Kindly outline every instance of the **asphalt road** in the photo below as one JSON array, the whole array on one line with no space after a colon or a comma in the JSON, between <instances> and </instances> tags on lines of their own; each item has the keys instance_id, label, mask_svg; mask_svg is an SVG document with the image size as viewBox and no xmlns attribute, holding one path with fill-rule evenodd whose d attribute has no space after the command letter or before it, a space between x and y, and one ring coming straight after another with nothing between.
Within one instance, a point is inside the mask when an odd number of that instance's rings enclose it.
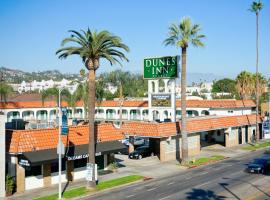
<instances>
[{"instance_id":1,"label":"asphalt road","mask_svg":"<svg viewBox=\"0 0 270 200\"><path fill-rule=\"evenodd\" d=\"M264 194L263 199L270 199L270 195L269 195L261 189L265 182L269 184L270 176L255 174L249 174L244 171L246 164L255 158L262 155L264 151L256 151L241 157L241 158L228 159L221 162L192 169L170 176L160 179L154 179L149 181L141 182L115 189L106 191L84 198L86 200L133 200L169 200L190 199L194 200L213 199L221 200L222 199L248 199L249 196L259 192Z\"/></svg>"}]
</instances>

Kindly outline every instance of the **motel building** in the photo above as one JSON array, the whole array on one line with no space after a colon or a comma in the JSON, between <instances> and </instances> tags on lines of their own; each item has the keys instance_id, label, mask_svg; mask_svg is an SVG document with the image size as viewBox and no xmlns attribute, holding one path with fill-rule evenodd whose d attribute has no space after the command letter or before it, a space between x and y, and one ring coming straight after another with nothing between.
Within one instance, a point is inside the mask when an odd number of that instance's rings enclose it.
<instances>
[{"instance_id":1,"label":"motel building","mask_svg":"<svg viewBox=\"0 0 270 200\"><path fill-rule=\"evenodd\" d=\"M38 127L55 127L57 120L57 105L55 101L50 99L42 103L40 94L22 94L10 99L6 103L0 102L0 111L6 115L5 122L12 122L13 119L22 119L29 123L30 128ZM255 103L251 100L231 100L226 99L222 100L187 100L187 117L216 116L225 116L248 115L255 112ZM140 100L136 99L132 100L124 100L122 107L122 121L168 121L172 120L172 115L173 107L164 107L157 105L153 105L152 98L157 93L153 93L147 100ZM107 100L96 105L95 112L95 121L106 121L115 122L119 121L120 115L120 105L119 101ZM67 108L67 115L70 120L70 126L72 123L72 119L84 119L85 113L84 107L82 102L77 102L76 107L69 107L66 102L61 102L62 106ZM177 120L181 119L181 100L175 99L176 109L175 114ZM168 95L167 90L163 94Z\"/></svg>"},{"instance_id":2,"label":"motel building","mask_svg":"<svg viewBox=\"0 0 270 200\"><path fill-rule=\"evenodd\" d=\"M14 177L16 184L16 191L21 192L28 190L51 186L58 183L58 163L57 156L58 128L47 128L45 129L21 130L6 130L6 148L7 154L6 158L7 168L7 173ZM132 138L140 136L149 139L149 146L157 156L161 162L181 159L181 121L160 123L154 122L126 121L120 128L110 123L102 123L96 124L96 133L97 137L96 144L96 162L99 170L105 169L110 163L114 162L114 154L126 148L120 141L126 137ZM206 116L194 118L188 118L187 125L189 156L195 156L200 154L201 149L205 146L215 144L220 144L226 147L231 147L246 143L251 141L255 131L256 115L250 114L251 115L227 116ZM88 125L77 125L75 126L69 126L69 134L60 136L65 147L65 153L62 158L62 182L73 181L86 178L86 170L88 135ZM134 144L129 144L129 151L134 151ZM259 124L262 120L258 117Z\"/></svg>"},{"instance_id":3,"label":"motel building","mask_svg":"<svg viewBox=\"0 0 270 200\"><path fill-rule=\"evenodd\" d=\"M7 173L14 178L16 185L16 192L20 192L37 188L47 187L58 183L58 156L57 152L58 136L58 128L49 128L47 129L19 130L6 130L6 153ZM85 179L86 175L86 166L88 154L88 144L89 138L88 129L88 125L81 125L83 126L69 127L69 135L62 135L61 138L65 148L64 155L62 155L62 182L73 181L80 179ZM96 135L97 137L95 150L96 152L96 162L98 170L99 171L106 169L108 165L114 161L114 154L124 149L126 147L118 140L122 140L122 135L119 130L115 129L112 124L100 124L96 126Z\"/></svg>"}]
</instances>

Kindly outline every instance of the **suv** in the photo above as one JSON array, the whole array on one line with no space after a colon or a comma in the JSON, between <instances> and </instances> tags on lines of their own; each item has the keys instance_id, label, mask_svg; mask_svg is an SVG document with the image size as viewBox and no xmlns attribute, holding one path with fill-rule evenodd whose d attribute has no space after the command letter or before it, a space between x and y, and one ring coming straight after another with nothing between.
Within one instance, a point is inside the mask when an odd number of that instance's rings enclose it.
<instances>
[{"instance_id":1,"label":"suv","mask_svg":"<svg viewBox=\"0 0 270 200\"><path fill-rule=\"evenodd\" d=\"M132 152L128 155L130 159L142 159L144 157L151 156L155 155L154 154L148 146L140 146L142 147L138 147L135 151Z\"/></svg>"}]
</instances>

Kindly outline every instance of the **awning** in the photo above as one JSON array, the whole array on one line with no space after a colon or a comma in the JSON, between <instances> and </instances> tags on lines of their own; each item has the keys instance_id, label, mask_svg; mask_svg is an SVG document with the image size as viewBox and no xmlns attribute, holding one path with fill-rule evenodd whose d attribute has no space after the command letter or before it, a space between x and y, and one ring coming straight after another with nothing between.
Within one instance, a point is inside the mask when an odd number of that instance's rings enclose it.
<instances>
[{"instance_id":1,"label":"awning","mask_svg":"<svg viewBox=\"0 0 270 200\"><path fill-rule=\"evenodd\" d=\"M57 149L49 149L47 150L42 150L38 151L26 152L22 153L19 157L19 164L26 166L40 164L46 162L57 161L58 158ZM101 142L96 144L96 156L103 155L105 154L118 152L126 148L126 146L120 142L118 141L110 141L108 142ZM83 144L85 145L80 145L76 146L66 147L65 155L62 155L62 158L65 158L69 160L74 160L78 159L87 158L88 156L88 144Z\"/></svg>"}]
</instances>

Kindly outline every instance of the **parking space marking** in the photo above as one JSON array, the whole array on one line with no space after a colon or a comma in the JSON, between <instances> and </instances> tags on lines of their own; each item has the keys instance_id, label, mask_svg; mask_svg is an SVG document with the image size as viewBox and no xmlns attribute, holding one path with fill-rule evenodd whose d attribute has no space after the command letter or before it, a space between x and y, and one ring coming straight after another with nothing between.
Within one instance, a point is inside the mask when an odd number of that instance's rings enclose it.
<instances>
[{"instance_id":1,"label":"parking space marking","mask_svg":"<svg viewBox=\"0 0 270 200\"><path fill-rule=\"evenodd\" d=\"M171 185L175 183L176 182L172 182L168 183L168 185Z\"/></svg>"},{"instance_id":2,"label":"parking space marking","mask_svg":"<svg viewBox=\"0 0 270 200\"><path fill-rule=\"evenodd\" d=\"M134 194L130 195L125 198L129 198L135 196Z\"/></svg>"}]
</instances>

